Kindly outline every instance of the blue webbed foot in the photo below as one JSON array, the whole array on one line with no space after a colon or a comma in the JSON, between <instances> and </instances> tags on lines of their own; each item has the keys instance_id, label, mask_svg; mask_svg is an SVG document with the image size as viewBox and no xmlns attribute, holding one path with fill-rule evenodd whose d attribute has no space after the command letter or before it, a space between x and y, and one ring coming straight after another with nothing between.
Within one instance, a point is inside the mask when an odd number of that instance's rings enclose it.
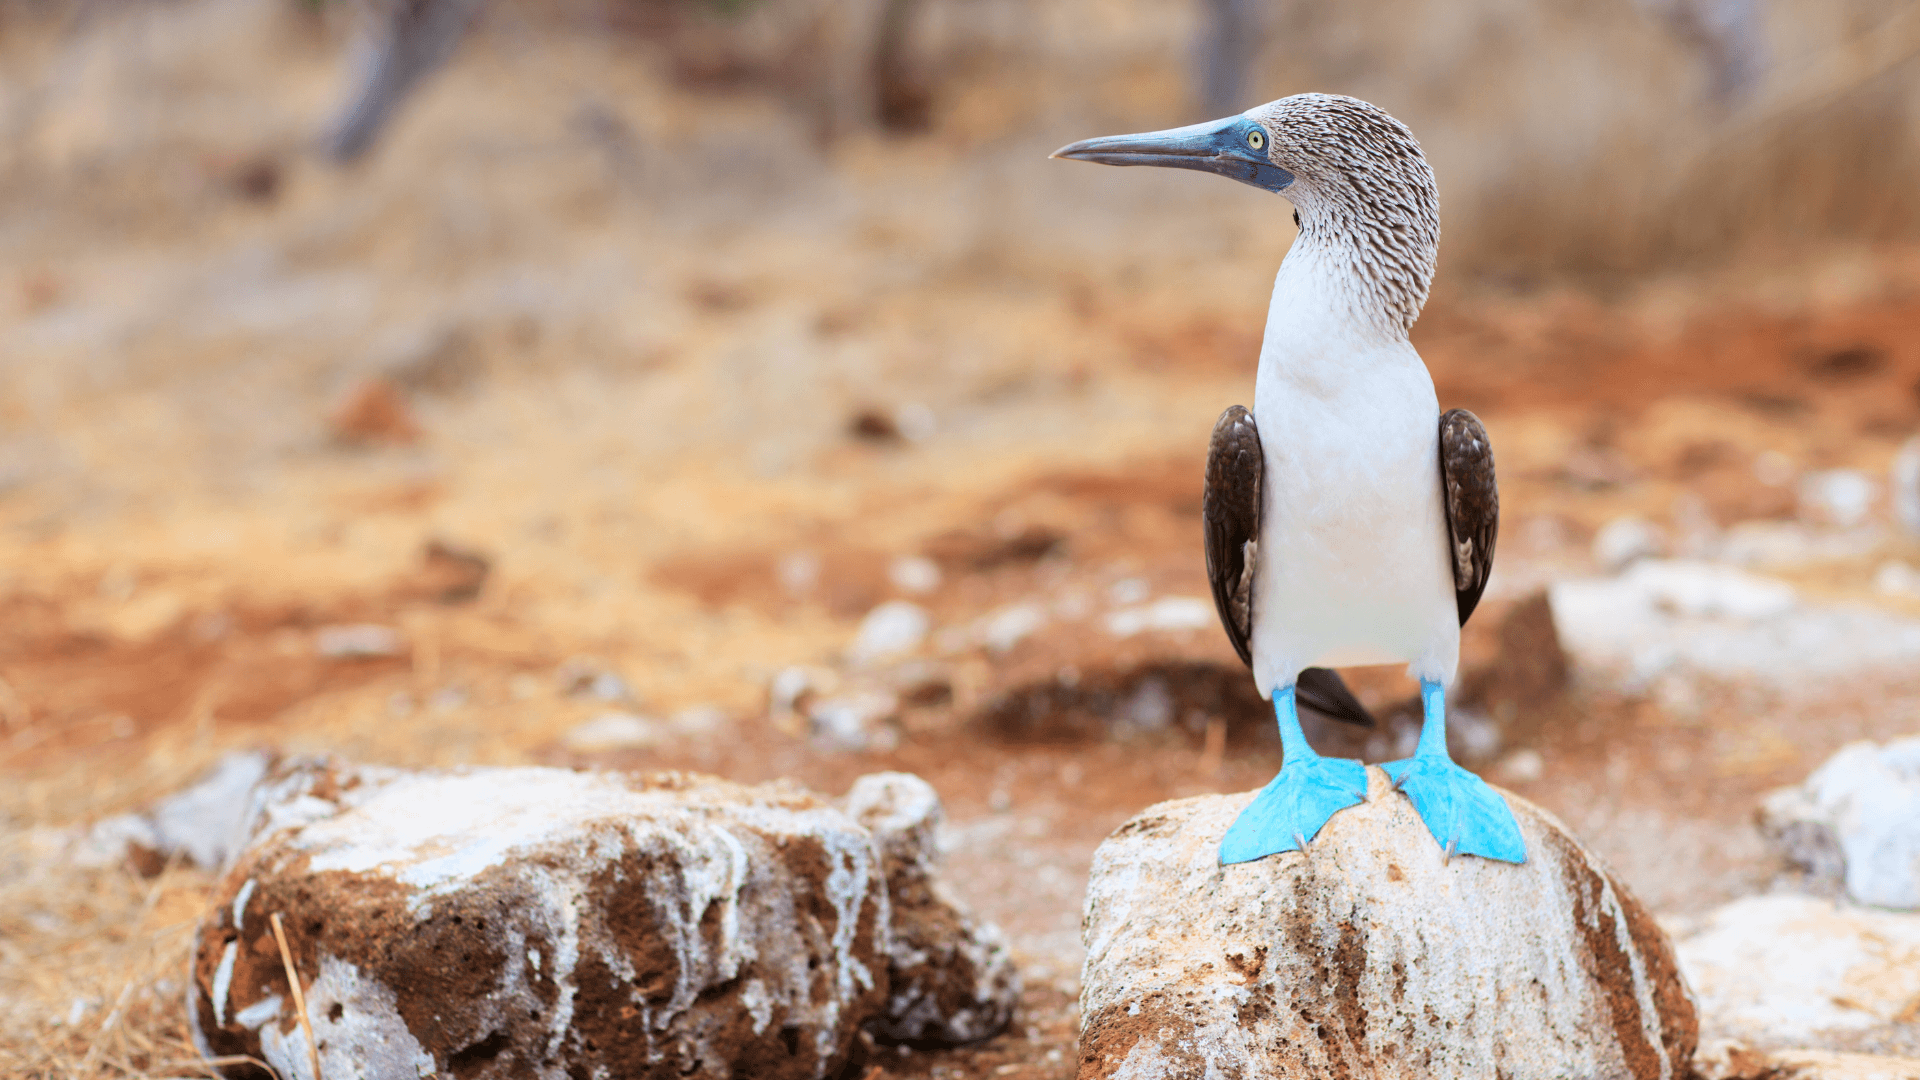
<instances>
[{"instance_id":1,"label":"blue webbed foot","mask_svg":"<svg viewBox=\"0 0 1920 1080\"><path fill-rule=\"evenodd\" d=\"M1334 813L1364 801L1366 787L1365 766L1354 760L1317 757L1286 764L1278 775L1263 788L1232 824L1221 843L1220 860L1223 865L1251 861L1278 852L1302 850Z\"/></svg>"},{"instance_id":2,"label":"blue webbed foot","mask_svg":"<svg viewBox=\"0 0 1920 1080\"><path fill-rule=\"evenodd\" d=\"M1381 768L1412 801L1415 809L1449 858L1459 853L1514 863L1526 862L1525 843L1509 805L1480 778L1451 761L1445 747L1443 695L1437 682L1422 684L1426 716L1419 747L1414 758L1386 764Z\"/></svg>"},{"instance_id":3,"label":"blue webbed foot","mask_svg":"<svg viewBox=\"0 0 1920 1080\"><path fill-rule=\"evenodd\" d=\"M1274 853L1302 850L1334 813L1365 800L1367 784L1364 766L1359 761L1321 757L1310 749L1299 726L1292 686L1277 691L1274 698L1286 760L1281 771L1238 816L1222 840L1219 857L1222 865L1252 861Z\"/></svg>"}]
</instances>

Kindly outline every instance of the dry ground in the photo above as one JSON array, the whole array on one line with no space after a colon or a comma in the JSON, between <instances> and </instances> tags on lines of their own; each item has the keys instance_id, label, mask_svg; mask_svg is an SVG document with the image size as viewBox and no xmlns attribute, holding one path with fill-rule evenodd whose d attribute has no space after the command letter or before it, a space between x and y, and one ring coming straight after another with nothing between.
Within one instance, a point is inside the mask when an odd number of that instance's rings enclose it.
<instances>
[{"instance_id":1,"label":"dry ground","mask_svg":"<svg viewBox=\"0 0 1920 1080\"><path fill-rule=\"evenodd\" d=\"M1205 596L1197 521L1203 440L1221 407L1248 400L1266 289L1291 232L1280 204L1222 185L1045 161L1056 127L1004 136L1007 93L983 82L950 104L939 138L850 137L826 151L766 99L696 97L606 42L482 39L371 164L330 173L300 149L301 124L325 98L332 54L282 17L217 28L150 27L140 54L189 103L135 141L99 130L141 85L70 58L83 94L36 137L119 158L112 169L13 173L0 253L0 913L0 1073L25 1076L189 1074L179 978L207 877L192 867L83 869L60 857L67 827L146 804L235 747L265 744L407 765L529 762L795 778L829 794L876 768L918 771L948 800L953 888L1009 931L1028 971L1028 1008L1015 1031L981 1049L881 1057L881 1076L1071 1076L1080 897L1092 848L1125 817L1159 799L1261 784L1279 757L1224 638L1212 627L1114 638L1103 618L1146 597ZM1794 489L1765 473L1854 466L1878 476L1920 421L1920 253L1886 246L1819 249L1612 289L1444 287L1415 334L1447 405L1476 409L1499 451L1504 511L1500 569L1466 650L1485 665L1507 608L1538 583L1591 569L1587 543L1602 522L1631 511L1684 530L1795 514ZM1829 687L1696 686L1677 699L1585 677L1568 698L1501 720L1506 747L1537 750L1543 772L1512 787L1563 816L1659 912L1684 914L1768 885L1780 874L1747 824L1759 792L1797 778L1845 740L1911 731L1920 717L1920 675L1892 671ZM936 629L913 661L878 673L914 690L890 749L833 750L767 713L769 679L792 664L839 668L863 614L899 593L888 567L905 554L930 557L943 573L923 603ZM612 705L570 695L558 672L578 657L622 675L642 715L703 717L709 729L645 750L578 756L562 736ZM1809 596L1920 608L1873 594L1874 568L1920 549L1890 532L1875 551L1791 574ZM404 646L392 657L327 658L314 647L319 628L361 622L397 628ZM1005 651L981 643L981 621L1026 603L1045 620ZM1388 708L1410 688L1392 671L1359 676L1371 703ZM258 52L231 72L193 69L222 40ZM488 562L477 596L458 559L426 557L436 540ZM1150 681L1171 695L1166 725L1143 721L1136 705Z\"/></svg>"}]
</instances>

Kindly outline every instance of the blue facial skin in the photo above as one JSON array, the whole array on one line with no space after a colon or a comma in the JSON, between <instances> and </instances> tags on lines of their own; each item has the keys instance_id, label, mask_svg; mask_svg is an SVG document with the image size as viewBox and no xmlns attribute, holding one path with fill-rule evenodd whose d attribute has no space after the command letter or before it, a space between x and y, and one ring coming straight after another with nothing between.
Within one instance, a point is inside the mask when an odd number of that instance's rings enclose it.
<instances>
[{"instance_id":1,"label":"blue facial skin","mask_svg":"<svg viewBox=\"0 0 1920 1080\"><path fill-rule=\"evenodd\" d=\"M1263 127L1241 115L1225 119L1154 132L1087 139L1061 148L1051 156L1122 166L1155 166L1211 172L1278 194L1294 182L1294 174L1272 164L1268 156L1271 138Z\"/></svg>"}]
</instances>

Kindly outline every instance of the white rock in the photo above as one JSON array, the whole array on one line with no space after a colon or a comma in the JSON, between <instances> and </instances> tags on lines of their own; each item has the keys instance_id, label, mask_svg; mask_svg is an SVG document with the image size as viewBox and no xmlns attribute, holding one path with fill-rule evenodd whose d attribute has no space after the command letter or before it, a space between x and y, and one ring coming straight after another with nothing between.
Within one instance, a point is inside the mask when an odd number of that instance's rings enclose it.
<instances>
[{"instance_id":1,"label":"white rock","mask_svg":"<svg viewBox=\"0 0 1920 1080\"><path fill-rule=\"evenodd\" d=\"M1748 1046L1735 1040L1718 1039L1703 1043L1693 1060L1697 1080L1920 1080L1920 1059L1806 1049L1763 1050Z\"/></svg>"},{"instance_id":2,"label":"white rock","mask_svg":"<svg viewBox=\"0 0 1920 1080\"><path fill-rule=\"evenodd\" d=\"M326 625L316 630L315 647L318 654L324 657L342 659L389 657L397 655L403 650L399 633L390 627L375 624Z\"/></svg>"},{"instance_id":3,"label":"white rock","mask_svg":"<svg viewBox=\"0 0 1920 1080\"><path fill-rule=\"evenodd\" d=\"M637 778L534 767L406 774L309 761L262 784L262 830L225 880L196 937L189 1002L194 1040L204 1054L259 1056L290 1080L312 1080L307 1051L269 920L281 913L327 1077L564 1077L580 1075L689 1075L824 1079L847 1069L863 1026L886 1027L894 968L887 858L922 861L911 826L869 828L787 783L750 789L684 773ZM945 1017L971 1032L1005 1000L972 1000L978 970L955 982L925 965L900 975L901 984L942 985L941 1012L922 1028L934 1042L951 1033ZM924 894L911 901L952 936L973 932ZM933 948L991 959L992 947L939 939Z\"/></svg>"},{"instance_id":4,"label":"white rock","mask_svg":"<svg viewBox=\"0 0 1920 1080\"><path fill-rule=\"evenodd\" d=\"M1592 542L1592 553L1595 563L1608 572L1617 572L1635 561L1643 558L1658 557L1666 552L1667 540L1664 531L1643 517L1629 515L1613 519L1599 529Z\"/></svg>"},{"instance_id":5,"label":"white rock","mask_svg":"<svg viewBox=\"0 0 1920 1080\"><path fill-rule=\"evenodd\" d=\"M1227 868L1218 864L1218 841L1251 795L1207 796L1152 806L1116 831L1095 854L1085 916L1080 1078L1241 1077L1685 1077L1696 1034L1692 1004L1663 934L1644 910L1551 816L1510 795L1529 849L1529 863L1517 867L1469 857L1446 860L1417 816L1377 769L1369 769L1369 801L1335 815L1308 849Z\"/></svg>"},{"instance_id":6,"label":"white rock","mask_svg":"<svg viewBox=\"0 0 1920 1080\"><path fill-rule=\"evenodd\" d=\"M1896 521L1911 535L1920 535L1920 435L1916 435L1905 443L1892 464L1889 478L1892 507Z\"/></svg>"},{"instance_id":7,"label":"white rock","mask_svg":"<svg viewBox=\"0 0 1920 1080\"><path fill-rule=\"evenodd\" d=\"M1211 601L1190 597L1167 596L1147 604L1115 611L1106 616L1105 627L1109 635L1124 639L1148 631L1166 632L1204 629L1212 626L1216 617Z\"/></svg>"},{"instance_id":8,"label":"white rock","mask_svg":"<svg viewBox=\"0 0 1920 1080\"><path fill-rule=\"evenodd\" d=\"M1520 748L1507 755L1499 762L1497 769L1502 777L1511 783L1528 783L1538 780L1544 775L1545 763L1541 753L1531 748Z\"/></svg>"},{"instance_id":9,"label":"white rock","mask_svg":"<svg viewBox=\"0 0 1920 1080\"><path fill-rule=\"evenodd\" d=\"M658 723L630 712L611 712L589 719L571 729L563 736L562 743L569 750L580 753L589 753L653 747L662 740L664 733Z\"/></svg>"},{"instance_id":10,"label":"white rock","mask_svg":"<svg viewBox=\"0 0 1920 1080\"><path fill-rule=\"evenodd\" d=\"M1017 644L1046 625L1048 619L1045 609L1036 603L1024 602L1005 606L990 613L976 625L976 638L993 652L1002 653L1009 651Z\"/></svg>"},{"instance_id":11,"label":"white rock","mask_svg":"<svg viewBox=\"0 0 1920 1080\"><path fill-rule=\"evenodd\" d=\"M1834 469L1805 474L1801 479L1798 492L1802 515L1814 520L1848 528L1864 522L1870 514L1878 492L1878 484L1862 472L1852 469Z\"/></svg>"},{"instance_id":12,"label":"white rock","mask_svg":"<svg viewBox=\"0 0 1920 1080\"><path fill-rule=\"evenodd\" d=\"M1870 525L1846 530L1814 529L1796 522L1755 520L1737 523L1726 531L1717 545L1719 559L1742 566L1786 569L1811 563L1845 561L1869 555L1885 541L1883 531Z\"/></svg>"},{"instance_id":13,"label":"white rock","mask_svg":"<svg viewBox=\"0 0 1920 1080\"><path fill-rule=\"evenodd\" d=\"M897 744L897 735L889 725L900 709L897 695L879 688L864 687L831 697L823 697L810 702L806 707L814 743L824 749L839 750L890 749Z\"/></svg>"},{"instance_id":14,"label":"white rock","mask_svg":"<svg viewBox=\"0 0 1920 1080\"><path fill-rule=\"evenodd\" d=\"M879 604L865 616L848 651L849 658L856 663L865 664L900 656L918 648L928 633L930 621L925 610L910 601L894 600Z\"/></svg>"},{"instance_id":15,"label":"white rock","mask_svg":"<svg viewBox=\"0 0 1920 1080\"><path fill-rule=\"evenodd\" d=\"M895 587L906 593L918 595L932 592L941 585L942 574L937 563L930 559L919 556L902 556L891 560L888 570L889 580Z\"/></svg>"},{"instance_id":16,"label":"white rock","mask_svg":"<svg viewBox=\"0 0 1920 1080\"><path fill-rule=\"evenodd\" d=\"M255 789L277 758L265 749L229 752L193 785L163 799L146 812L116 816L96 824L72 856L76 862L88 865L114 865L126 859L131 848L145 848L163 859L178 856L186 863L210 870L220 870L244 843L252 824L251 800Z\"/></svg>"},{"instance_id":17,"label":"white rock","mask_svg":"<svg viewBox=\"0 0 1920 1080\"><path fill-rule=\"evenodd\" d=\"M1788 894L1744 898L1714 910L1676 944L1680 963L1699 1000L1703 1030L1709 1035L1743 1040L1759 1046L1807 1046L1841 1033L1858 1033L1893 1023L1920 993L1920 916L1850 909L1822 899Z\"/></svg>"},{"instance_id":18,"label":"white rock","mask_svg":"<svg viewBox=\"0 0 1920 1080\"><path fill-rule=\"evenodd\" d=\"M1860 903L1899 909L1920 909L1920 736L1880 744L1855 742L1836 752L1801 785L1775 791L1764 801L1760 816L1761 829L1784 855L1819 876L1838 875L1844 880L1848 896Z\"/></svg>"},{"instance_id":19,"label":"white rock","mask_svg":"<svg viewBox=\"0 0 1920 1080\"><path fill-rule=\"evenodd\" d=\"M978 923L944 888L934 872L944 811L933 787L915 775L893 772L859 777L842 802L846 812L869 830L882 853L891 901L890 987L885 1019L872 1028L877 1036L892 1042L964 1044L988 1038L1007 1027L1019 998L1021 982L1010 952L994 926Z\"/></svg>"},{"instance_id":20,"label":"white rock","mask_svg":"<svg viewBox=\"0 0 1920 1080\"><path fill-rule=\"evenodd\" d=\"M1642 560L1619 578L1561 581L1549 587L1555 626L1565 646L1584 666L1622 670L1629 684L1647 684L1675 667L1719 676L1757 679L1777 685L1791 685L1812 677L1831 677L1869 668L1920 661L1920 621L1865 607L1802 604L1787 584L1709 562Z\"/></svg>"},{"instance_id":21,"label":"white rock","mask_svg":"<svg viewBox=\"0 0 1920 1080\"><path fill-rule=\"evenodd\" d=\"M1903 597L1920 595L1920 571L1902 560L1887 560L1877 569L1873 583L1876 592L1882 595Z\"/></svg>"}]
</instances>

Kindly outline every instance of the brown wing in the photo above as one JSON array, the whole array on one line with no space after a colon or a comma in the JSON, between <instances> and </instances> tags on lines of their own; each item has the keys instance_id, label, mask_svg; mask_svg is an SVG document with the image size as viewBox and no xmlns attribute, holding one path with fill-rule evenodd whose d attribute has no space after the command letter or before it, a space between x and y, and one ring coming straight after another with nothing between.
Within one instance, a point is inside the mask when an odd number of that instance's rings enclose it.
<instances>
[{"instance_id":1,"label":"brown wing","mask_svg":"<svg viewBox=\"0 0 1920 1080\"><path fill-rule=\"evenodd\" d=\"M1451 559L1460 624L1464 626L1485 589L1491 569L1497 536L1499 508L1493 457L1488 436L1481 422L1469 410L1453 409L1441 416L1439 446L1440 472L1451 545Z\"/></svg>"},{"instance_id":2,"label":"brown wing","mask_svg":"<svg viewBox=\"0 0 1920 1080\"><path fill-rule=\"evenodd\" d=\"M1209 581L1221 622L1240 659L1251 666L1252 586L1258 559L1264 460L1254 418L1243 406L1228 407L1215 425L1210 442L1203 498L1203 535ZM1295 686L1298 704L1341 721L1371 727L1375 721L1335 671L1311 667L1301 672Z\"/></svg>"},{"instance_id":3,"label":"brown wing","mask_svg":"<svg viewBox=\"0 0 1920 1080\"><path fill-rule=\"evenodd\" d=\"M1258 540L1264 465L1260 443L1253 417L1244 407L1236 405L1225 410L1213 429L1208 452L1202 510L1206 566L1217 611L1228 637L1243 662L1251 665L1251 590Z\"/></svg>"}]
</instances>

